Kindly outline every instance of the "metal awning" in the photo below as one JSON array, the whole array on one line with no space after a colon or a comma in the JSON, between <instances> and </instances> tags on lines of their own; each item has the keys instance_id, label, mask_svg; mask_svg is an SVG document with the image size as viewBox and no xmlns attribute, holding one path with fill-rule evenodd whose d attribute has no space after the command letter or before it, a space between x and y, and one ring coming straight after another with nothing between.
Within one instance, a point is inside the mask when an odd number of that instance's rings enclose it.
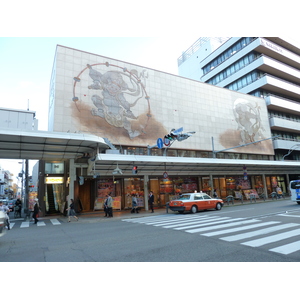
<instances>
[{"instance_id":1,"label":"metal awning","mask_svg":"<svg viewBox=\"0 0 300 300\"><path fill-rule=\"evenodd\" d=\"M0 131L0 158L7 159L22 159L45 160L61 160L75 158L84 155L84 153L91 153L98 148L101 150L110 148L102 138L97 136L77 133L67 133L43 131L22 131L5 129L1 128Z\"/></svg>"},{"instance_id":2,"label":"metal awning","mask_svg":"<svg viewBox=\"0 0 300 300\"><path fill-rule=\"evenodd\" d=\"M94 162L89 162L94 164L93 169L101 176L112 176L113 171L117 166L121 169L123 174L114 175L120 177L126 177L132 175L132 166L138 166L138 175L150 175L161 176L165 171L170 175L243 175L244 171L243 167L246 166L246 172L250 175L259 175L300 174L300 162L282 161L251 160L229 159L197 158L179 157L157 156L127 155L119 154L98 154Z\"/></svg>"},{"instance_id":3,"label":"metal awning","mask_svg":"<svg viewBox=\"0 0 300 300\"><path fill-rule=\"evenodd\" d=\"M242 175L244 171L243 167L246 166L248 175L256 175L267 174L271 175L288 174L300 174L300 162L294 161L277 161L255 160L225 159L201 158L158 156L135 155L113 154L102 154L103 150L110 148L104 139L98 136L78 133L68 133L41 131L21 131L5 129L0 129L0 158L7 159L11 159L54 160L75 159L84 155L84 153L95 153L98 148L98 154L94 160L89 160L90 164L94 172L103 176L112 176L113 171L117 166L121 169L123 174L117 174L114 176L123 177L132 176L132 166L138 166L138 175L146 175L161 176L165 171L170 175Z\"/></svg>"}]
</instances>

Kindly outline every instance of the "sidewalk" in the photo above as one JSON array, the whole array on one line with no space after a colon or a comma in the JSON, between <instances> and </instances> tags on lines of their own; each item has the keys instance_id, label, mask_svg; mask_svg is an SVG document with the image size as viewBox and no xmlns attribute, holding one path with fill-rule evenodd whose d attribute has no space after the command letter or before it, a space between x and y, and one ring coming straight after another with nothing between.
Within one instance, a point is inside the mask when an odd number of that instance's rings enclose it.
<instances>
[{"instance_id":1,"label":"sidewalk","mask_svg":"<svg viewBox=\"0 0 300 300\"><path fill-rule=\"evenodd\" d=\"M167 214L166 207L161 207L163 208L154 208L154 213L151 213L151 210L147 211L143 209L138 213L131 213L131 209L121 210L114 210L113 213L113 218L108 218L104 216L104 211L83 212L83 213L78 214L79 220L82 219L97 219L110 220L124 218L136 218L148 216L152 216L164 214ZM244 200L243 203L239 200L234 200L234 203L231 202L230 201L228 205L226 200L222 200L224 201L224 205L222 209L226 209L226 207L236 206L239 205L241 206L246 205L257 204L267 202L272 202L286 200L290 200L290 197L284 197L286 198L274 199L275 200L269 199L264 200L262 199L256 199L256 201ZM168 210L168 214L179 214L176 212L174 212L169 209ZM67 220L67 217L63 216L59 216L59 219L63 219Z\"/></svg>"},{"instance_id":2,"label":"sidewalk","mask_svg":"<svg viewBox=\"0 0 300 300\"><path fill-rule=\"evenodd\" d=\"M148 216L153 216L158 215L167 214L166 207L156 207L153 214L150 210L141 209L139 213L131 213L131 209L119 210L113 210L113 218L105 217L104 211L93 211L78 213L79 221L82 220L90 221L92 222L112 220L117 219L132 218L136 218ZM226 209L226 207L236 206L240 206L256 204L267 202L272 202L286 200L290 200L290 197L284 197L286 198L274 199L269 198L265 200L261 199L256 199L256 201L244 200L243 203L239 200L234 200L234 202L227 203L224 199L224 205L222 209ZM55 218L62 222L68 222L68 217L61 214L55 215L47 215L39 218L39 220L49 219L53 219ZM24 221L24 217L16 219L15 220L11 214L10 220L11 222L18 221ZM174 212L168 209L168 214L179 214L176 212ZM70 222L74 222L73 218Z\"/></svg>"}]
</instances>

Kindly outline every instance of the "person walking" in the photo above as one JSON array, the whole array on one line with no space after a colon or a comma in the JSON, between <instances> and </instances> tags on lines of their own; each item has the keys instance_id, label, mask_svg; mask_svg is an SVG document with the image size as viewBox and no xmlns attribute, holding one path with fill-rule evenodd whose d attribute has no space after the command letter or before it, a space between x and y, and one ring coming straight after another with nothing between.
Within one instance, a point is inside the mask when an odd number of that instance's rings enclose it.
<instances>
[{"instance_id":1,"label":"person walking","mask_svg":"<svg viewBox=\"0 0 300 300\"><path fill-rule=\"evenodd\" d=\"M108 217L113 217L113 200L111 196L111 193L110 193L106 196L108 196L107 199L107 205L108 213Z\"/></svg>"},{"instance_id":2,"label":"person walking","mask_svg":"<svg viewBox=\"0 0 300 300\"><path fill-rule=\"evenodd\" d=\"M150 191L149 195L148 202L150 206L151 211L152 209L151 213L154 213L154 206L153 208L154 202L154 196L152 191Z\"/></svg>"},{"instance_id":3,"label":"person walking","mask_svg":"<svg viewBox=\"0 0 300 300\"><path fill-rule=\"evenodd\" d=\"M34 221L34 225L35 223L36 225L39 220L38 219L39 207L38 200L36 197L33 211L32 219L33 218L35 222Z\"/></svg>"},{"instance_id":4,"label":"person walking","mask_svg":"<svg viewBox=\"0 0 300 300\"><path fill-rule=\"evenodd\" d=\"M8 229L9 231L10 229L10 225L9 214L10 210L9 207L3 204L3 201L0 201L0 211L3 211L5 215L6 221L6 225Z\"/></svg>"},{"instance_id":5,"label":"person walking","mask_svg":"<svg viewBox=\"0 0 300 300\"><path fill-rule=\"evenodd\" d=\"M75 211L74 200L72 199L70 200L71 202L68 209L68 222L70 222L71 216L75 218L78 222L78 217L76 215Z\"/></svg>"},{"instance_id":6,"label":"person walking","mask_svg":"<svg viewBox=\"0 0 300 300\"><path fill-rule=\"evenodd\" d=\"M105 217L108 217L108 206L107 208L108 195L106 195L106 198L103 205L104 207Z\"/></svg>"},{"instance_id":7,"label":"person walking","mask_svg":"<svg viewBox=\"0 0 300 300\"><path fill-rule=\"evenodd\" d=\"M138 195L137 194L133 194L132 199L132 208L131 213L136 213L140 212L138 210L138 204L137 199Z\"/></svg>"},{"instance_id":8,"label":"person walking","mask_svg":"<svg viewBox=\"0 0 300 300\"><path fill-rule=\"evenodd\" d=\"M16 210L15 216L17 217L18 215L21 219L22 204L21 200L19 199L18 198L15 204L15 212Z\"/></svg>"}]
</instances>

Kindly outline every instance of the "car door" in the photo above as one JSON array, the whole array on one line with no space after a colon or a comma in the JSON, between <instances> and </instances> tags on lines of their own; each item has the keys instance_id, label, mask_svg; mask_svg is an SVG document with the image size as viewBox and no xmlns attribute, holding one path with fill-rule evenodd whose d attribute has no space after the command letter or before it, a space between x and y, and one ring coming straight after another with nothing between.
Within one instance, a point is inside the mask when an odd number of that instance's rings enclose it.
<instances>
[{"instance_id":1,"label":"car door","mask_svg":"<svg viewBox=\"0 0 300 300\"><path fill-rule=\"evenodd\" d=\"M194 194L194 201L198 208L198 210L205 210L206 208L206 202L205 200L201 194Z\"/></svg>"},{"instance_id":2,"label":"car door","mask_svg":"<svg viewBox=\"0 0 300 300\"><path fill-rule=\"evenodd\" d=\"M209 195L205 194L204 196L203 194L203 198L205 203L206 209L209 209L214 208L214 204L215 206L214 202Z\"/></svg>"}]
</instances>

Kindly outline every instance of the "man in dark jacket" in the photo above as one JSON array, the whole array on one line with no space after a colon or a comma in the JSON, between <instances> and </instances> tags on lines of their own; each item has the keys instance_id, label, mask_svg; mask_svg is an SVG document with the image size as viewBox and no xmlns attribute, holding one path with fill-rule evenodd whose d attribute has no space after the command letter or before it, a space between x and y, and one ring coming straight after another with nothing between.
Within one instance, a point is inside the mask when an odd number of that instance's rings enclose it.
<instances>
[{"instance_id":1,"label":"man in dark jacket","mask_svg":"<svg viewBox=\"0 0 300 300\"><path fill-rule=\"evenodd\" d=\"M154 207L153 209L154 200L154 196L152 191L150 191L149 196L148 202L150 206L151 211L152 209L151 213L154 213Z\"/></svg>"},{"instance_id":2,"label":"man in dark jacket","mask_svg":"<svg viewBox=\"0 0 300 300\"><path fill-rule=\"evenodd\" d=\"M37 219L39 211L38 199L35 199L34 209L33 212L33 216L32 216L35 221L34 224L38 224L36 223L40 220Z\"/></svg>"}]
</instances>

